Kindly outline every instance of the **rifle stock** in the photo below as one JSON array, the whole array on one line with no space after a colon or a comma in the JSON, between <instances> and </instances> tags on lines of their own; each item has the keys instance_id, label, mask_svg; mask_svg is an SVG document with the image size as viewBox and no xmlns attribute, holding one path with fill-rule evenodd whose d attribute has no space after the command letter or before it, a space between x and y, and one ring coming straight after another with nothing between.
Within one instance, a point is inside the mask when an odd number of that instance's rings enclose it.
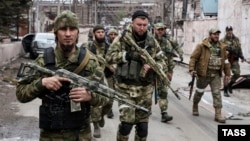
<instances>
[{"instance_id":1,"label":"rifle stock","mask_svg":"<svg viewBox=\"0 0 250 141\"><path fill-rule=\"evenodd\" d=\"M159 67L155 61L146 50L140 47L130 38L126 36L122 36L126 39L131 43L132 43L132 44L141 55L145 56L145 58L144 58L146 62L158 75L165 85L167 85L176 97L180 100L180 96L176 93L170 85L170 82L167 77L163 70Z\"/></svg>"},{"instance_id":2,"label":"rifle stock","mask_svg":"<svg viewBox=\"0 0 250 141\"><path fill-rule=\"evenodd\" d=\"M43 75L52 76L57 75L63 77L68 78L73 81L70 83L71 87L71 88L84 86L85 87L89 90L96 93L108 98L111 99L115 100L119 102L140 110L141 110L148 113L149 114L151 114L151 111L145 108L138 105L136 105L125 100L126 98L127 97L118 92L112 89L107 86L100 83L96 81L90 80L86 78L76 74L64 69L59 69L55 71L50 70L42 67L33 63L22 63L18 73L17 76L25 79L26 78L27 78L28 73L25 72L26 68L27 68L33 72L38 72L42 74ZM28 78L30 76L29 74Z\"/></svg>"}]
</instances>

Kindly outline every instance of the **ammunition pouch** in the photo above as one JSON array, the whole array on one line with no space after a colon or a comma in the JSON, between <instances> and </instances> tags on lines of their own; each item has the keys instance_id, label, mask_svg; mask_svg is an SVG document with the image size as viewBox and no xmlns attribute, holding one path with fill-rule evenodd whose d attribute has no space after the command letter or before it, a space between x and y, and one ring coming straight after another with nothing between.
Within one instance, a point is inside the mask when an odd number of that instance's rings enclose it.
<instances>
[{"instance_id":1,"label":"ammunition pouch","mask_svg":"<svg viewBox=\"0 0 250 141\"><path fill-rule=\"evenodd\" d=\"M131 85L144 86L151 84L153 81L153 71L150 70L146 75L143 72L143 63L140 61L136 61L132 60L128 62L127 63L119 64L116 70L116 76L119 83L123 83Z\"/></svg>"},{"instance_id":2,"label":"ammunition pouch","mask_svg":"<svg viewBox=\"0 0 250 141\"><path fill-rule=\"evenodd\" d=\"M88 103L81 103L81 111L71 112L70 104L70 100L68 95L69 89L61 88L59 91L50 93L45 95L42 99L42 104L39 109L39 128L46 130L59 130L76 129L80 129L84 127L86 123L85 124L85 120L89 117L90 113L90 104Z\"/></svg>"},{"instance_id":3,"label":"ammunition pouch","mask_svg":"<svg viewBox=\"0 0 250 141\"><path fill-rule=\"evenodd\" d=\"M210 70L220 70L222 63L221 58L220 58L216 56L211 56L209 60L208 67Z\"/></svg>"}]
</instances>

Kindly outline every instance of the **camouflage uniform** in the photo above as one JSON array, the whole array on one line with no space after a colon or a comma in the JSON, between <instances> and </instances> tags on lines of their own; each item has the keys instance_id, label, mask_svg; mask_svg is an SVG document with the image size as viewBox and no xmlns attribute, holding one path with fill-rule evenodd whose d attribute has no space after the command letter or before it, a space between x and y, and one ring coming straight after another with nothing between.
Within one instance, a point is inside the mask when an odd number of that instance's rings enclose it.
<instances>
[{"instance_id":1,"label":"camouflage uniform","mask_svg":"<svg viewBox=\"0 0 250 141\"><path fill-rule=\"evenodd\" d=\"M67 141L77 141L75 140L84 141L91 141L91 130L90 123L89 112L86 113L86 115L80 118L75 116L76 112L71 112L68 114L83 121L83 125L76 121L70 122L75 125L82 126L79 128L69 128L63 126L62 128L50 129L41 128L41 122L42 124L41 117L43 116L40 110L40 127L41 129L40 134L40 141L56 140ZM46 77L38 74L36 75L22 80L17 84L16 93L17 98L20 102L24 103L29 102L37 98L42 98L42 104L39 109L46 101L46 94L50 94L48 90L42 85L42 78ZM58 68L62 68L68 70L72 72L77 68L78 64L78 59L80 52L80 48L75 46L75 51L70 57L66 58L58 46L54 49L55 59L55 65L54 67ZM87 72L83 75L85 77L99 81L103 78L104 75L99 65L97 58L92 54L90 57L88 62L85 67L82 71ZM71 27L78 28L78 25L76 15L69 11L63 11L57 18L54 25L55 33L61 28L67 27ZM89 110L89 107L86 105L98 106L107 103L108 99L95 93L91 93L92 100L88 102L81 102L82 111L84 109ZM43 54L38 56L34 62L36 64L40 66L45 67L45 58ZM65 109L67 109L71 106L65 101ZM50 101L51 105L54 103ZM52 109L58 107L51 107ZM53 119L47 119L51 121ZM61 120L57 122L62 122Z\"/></svg>"},{"instance_id":2,"label":"camouflage uniform","mask_svg":"<svg viewBox=\"0 0 250 141\"><path fill-rule=\"evenodd\" d=\"M152 74L155 74L151 69L145 76L141 73L139 71L143 70L142 66L138 67L139 64L143 63L143 59L141 57L139 60L135 59L127 60L125 56L129 53L136 53L135 48L131 44L130 40L125 40L128 38L133 39L141 47L146 49L149 53L156 61L161 66L166 69L162 54L160 47L157 42L151 34L147 32L146 38L143 43L141 41L141 44L135 40L132 34L132 27L128 26L124 33L120 36L116 37L109 49L106 55L106 60L108 64L116 64L117 68L115 74L115 83L114 85L115 89L126 96L128 101L141 106L147 108L151 110L152 102L153 86L154 88L153 82L154 82ZM134 109L122 103L119 103L120 121L119 127L117 133L117 141L127 141L129 137L130 132L133 126L136 125L135 141L146 141L147 135L149 115L141 110ZM126 66L130 64L130 67ZM143 81L139 80L143 78ZM131 68L128 70L126 69Z\"/></svg>"},{"instance_id":3,"label":"camouflage uniform","mask_svg":"<svg viewBox=\"0 0 250 141\"><path fill-rule=\"evenodd\" d=\"M171 81L172 76L175 65L173 58L174 54L174 50L175 51L179 54L180 58L183 58L183 51L179 46L177 42L165 34L161 37L159 35L158 37L156 33L155 36L160 46L166 57L167 57L166 62L168 69L167 75L171 75L170 80ZM167 111L168 107L168 101L167 97L168 93L168 87L161 84L163 83L159 82L158 85L159 85L158 89L159 97L159 106L161 110L162 118L162 122L166 122L172 120L173 117L168 115ZM154 26L156 30L160 29L165 30L166 28L166 26L162 23L156 23Z\"/></svg>"},{"instance_id":4,"label":"camouflage uniform","mask_svg":"<svg viewBox=\"0 0 250 141\"><path fill-rule=\"evenodd\" d=\"M245 60L244 56L243 55L239 38L237 37L233 34L232 37L230 37L227 35L225 35L225 36L221 41L227 45L227 51L229 52L228 57L228 59L231 65L231 70L233 74L231 78L231 80L228 85L225 82L224 86L225 84L224 92L227 93L227 88L231 94L232 92L232 86L235 81L240 77L240 71L239 58L243 60ZM229 30L233 30L232 27L230 27L225 31ZM227 96L229 96L228 94Z\"/></svg>"},{"instance_id":5,"label":"camouflage uniform","mask_svg":"<svg viewBox=\"0 0 250 141\"><path fill-rule=\"evenodd\" d=\"M225 76L230 76L230 65L228 61L227 62L226 47L222 42L212 42L210 38L207 38L202 41L202 43L198 44L195 49L191 55L189 65L189 71L191 72L196 71L197 73L197 79L196 84L197 88L194 95L193 100L193 113L194 117L199 115L198 110L198 104L200 101L204 93L204 89L209 85L210 85L213 99L213 106L215 109L215 121L223 123L225 122L225 117L224 119L221 115L222 102L220 90L222 71L224 71ZM209 34L221 33L218 29L213 28L209 30Z\"/></svg>"},{"instance_id":6,"label":"camouflage uniform","mask_svg":"<svg viewBox=\"0 0 250 141\"><path fill-rule=\"evenodd\" d=\"M118 31L116 29L112 28L111 30L110 28L107 34L108 36L108 40L107 42L109 46L111 45L113 41L118 35ZM107 77L107 81L110 88L114 89L114 79L113 75L109 75L109 77ZM113 105L113 101L110 101L110 109L108 113L107 112L107 117L109 118L113 118L114 114L113 113L112 107ZM116 65L111 65L113 66L109 66L113 68L114 71L116 67Z\"/></svg>"},{"instance_id":7,"label":"camouflage uniform","mask_svg":"<svg viewBox=\"0 0 250 141\"><path fill-rule=\"evenodd\" d=\"M102 127L104 127L105 122L104 118L104 114L105 116L111 108L112 104L112 100L110 99L108 103L108 104L97 107L95 107L91 108L91 118L94 125L94 137L99 138L101 137L101 132L99 126ZM95 41L90 41L86 44L83 46L89 49L90 51L96 55L104 73L106 74L106 69L108 69L106 66L106 62L104 58L108 48L108 44L104 41L100 43L101 42L97 42L97 40L93 40ZM103 30L104 32L104 27L100 25L96 25L93 30L93 34L95 34L95 31L99 30ZM104 78L104 82L107 86L108 85L106 75Z\"/></svg>"},{"instance_id":8,"label":"camouflage uniform","mask_svg":"<svg viewBox=\"0 0 250 141\"><path fill-rule=\"evenodd\" d=\"M90 28L88 34L88 41L93 41L93 30L94 29Z\"/></svg>"}]
</instances>

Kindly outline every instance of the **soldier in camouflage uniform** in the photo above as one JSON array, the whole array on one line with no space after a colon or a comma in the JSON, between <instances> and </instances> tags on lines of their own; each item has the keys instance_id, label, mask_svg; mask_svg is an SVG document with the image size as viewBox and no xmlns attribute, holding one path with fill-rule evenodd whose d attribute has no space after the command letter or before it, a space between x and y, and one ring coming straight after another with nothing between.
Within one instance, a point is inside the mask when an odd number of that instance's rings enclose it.
<instances>
[{"instance_id":1,"label":"soldier in camouflage uniform","mask_svg":"<svg viewBox=\"0 0 250 141\"><path fill-rule=\"evenodd\" d=\"M132 17L132 22L124 31L121 36L116 37L116 38L111 45L106 55L106 60L108 64L116 64L117 68L115 74L115 83L114 85L115 89L126 96L128 101L141 106L147 108L151 110L152 103L152 99L155 74L151 67L147 64L139 52L138 52L133 44L137 44L140 48L144 48L165 72L167 68L163 59L163 55L161 49L159 45L155 39L152 34L147 31L147 27L149 22L148 14L146 12L139 10L134 13ZM129 135L134 125L136 130L134 141L146 141L148 133L148 128L149 114L137 109L134 109L123 104L124 103L119 103L120 121L117 133L117 141L129 141Z\"/></svg>"},{"instance_id":2,"label":"soldier in camouflage uniform","mask_svg":"<svg viewBox=\"0 0 250 141\"><path fill-rule=\"evenodd\" d=\"M105 78L109 75L107 75L109 68L110 67L106 67L105 55L107 51L109 45L106 43L105 38L105 31L104 26L100 25L96 25L93 29L93 33L94 39L93 41L89 41L87 44L83 45L84 47L89 49L91 52L97 56L99 63L100 63L105 74L105 76L104 80L107 86L107 78ZM110 100L110 101L107 105L103 105L98 107L95 107L91 108L91 117L94 127L94 132L93 136L97 138L100 138L101 136L101 132L100 127L104 127L105 122L104 118L104 114L105 116L111 108L112 104L112 100Z\"/></svg>"},{"instance_id":3,"label":"soldier in camouflage uniform","mask_svg":"<svg viewBox=\"0 0 250 141\"><path fill-rule=\"evenodd\" d=\"M111 30L110 28L107 34L108 38L107 36L109 46L118 35L118 31L116 29L112 28Z\"/></svg>"},{"instance_id":4,"label":"soldier in camouflage uniform","mask_svg":"<svg viewBox=\"0 0 250 141\"><path fill-rule=\"evenodd\" d=\"M111 45L113 41L118 35L118 31L116 29L112 28L111 30L110 28L107 34L108 36L108 42L109 46ZM107 77L107 79L109 87L113 88L114 90L113 84L114 86L114 79L113 75L109 75L109 77ZM111 101L111 107L108 113L107 112L107 117L109 118L113 118L114 116L112 108L113 104L113 101ZM111 67L110 65L110 70L113 74L115 71L116 65L112 65Z\"/></svg>"},{"instance_id":5,"label":"soldier in camouflage uniform","mask_svg":"<svg viewBox=\"0 0 250 141\"><path fill-rule=\"evenodd\" d=\"M174 57L174 51L176 51L179 55L182 62L183 60L183 52L181 48L179 47L178 43L166 35L166 26L162 23L157 23L154 25L154 29L155 37L162 49L162 50L167 58L166 63L168 67L168 71L167 74L168 78L171 82L172 79L174 66L173 55ZM163 122L167 122L172 120L173 118L172 116L168 115L167 111L168 107L168 98L167 100L168 91L167 86L161 84L163 83L159 82L158 84L158 88L159 100L159 106L161 110L161 114L162 116L161 121Z\"/></svg>"},{"instance_id":6,"label":"soldier in camouflage uniform","mask_svg":"<svg viewBox=\"0 0 250 141\"><path fill-rule=\"evenodd\" d=\"M232 26L227 26L226 29L226 33L225 37L220 41L224 42L227 46L227 50L229 54L228 55L228 59L231 65L231 70L233 74L229 83L225 82L224 83L224 96L229 97L228 90L231 94L232 92L232 86L235 81L240 77L240 69L239 60L240 58L242 62L246 61L243 55L239 38L237 37L233 34L233 30Z\"/></svg>"},{"instance_id":7,"label":"soldier in camouflage uniform","mask_svg":"<svg viewBox=\"0 0 250 141\"><path fill-rule=\"evenodd\" d=\"M223 117L221 113L222 105L222 99L220 91L222 72L224 72L225 76L225 77L228 81L230 78L230 64L227 59L226 46L225 44L219 41L219 35L221 32L217 28L213 28L209 30L209 37L203 40L202 43L198 44L195 49L191 55L189 65L189 71L192 76L196 71L197 77L196 85L197 87L193 99L193 111L192 111L194 116L199 116L198 108L198 104L200 101L204 93L205 88L209 85L211 87L211 91L213 99L213 106L215 109L215 116L214 120L217 122L221 123L225 123L226 122L224 117Z\"/></svg>"},{"instance_id":8,"label":"soldier in camouflage uniform","mask_svg":"<svg viewBox=\"0 0 250 141\"><path fill-rule=\"evenodd\" d=\"M93 37L94 39L93 34L93 30L94 29L90 28L88 34L88 41L93 41Z\"/></svg>"},{"instance_id":9,"label":"soldier in camouflage uniform","mask_svg":"<svg viewBox=\"0 0 250 141\"><path fill-rule=\"evenodd\" d=\"M16 94L17 98L20 102L25 103L33 100L39 97L42 101L42 105L40 106L39 115L40 141L58 140L63 141L91 141L90 111L90 105L97 106L107 103L108 99L95 93L89 91L83 87L71 88L65 96L65 100L53 99L49 98L55 95L62 96L65 92L65 85L71 81L68 78L56 76L52 76L48 77L37 74L31 78L21 80L17 85ZM56 17L54 24L54 30L57 45L55 49L51 48L54 56L50 61L53 60L55 64L45 63L46 55L40 55L34 62L35 64L53 70L60 68L68 70L72 72L79 66L78 60L81 48L76 46L78 40L79 32L78 19L76 15L70 11L64 11ZM102 80L104 75L96 57L90 53L88 62L79 74L90 79L98 81ZM81 110L72 112L70 108L71 100L81 104Z\"/></svg>"}]
</instances>

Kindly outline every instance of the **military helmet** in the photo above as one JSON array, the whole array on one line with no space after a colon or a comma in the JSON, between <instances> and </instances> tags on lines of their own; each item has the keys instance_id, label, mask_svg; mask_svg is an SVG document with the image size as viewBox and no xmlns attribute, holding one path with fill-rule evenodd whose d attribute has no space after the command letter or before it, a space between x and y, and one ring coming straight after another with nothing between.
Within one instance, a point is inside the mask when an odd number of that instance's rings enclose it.
<instances>
[{"instance_id":1,"label":"military helmet","mask_svg":"<svg viewBox=\"0 0 250 141\"><path fill-rule=\"evenodd\" d=\"M74 27L78 29L79 29L78 18L76 14L68 10L67 10L65 11L64 11L59 15L55 18L54 25L54 31L55 33L58 29L66 27Z\"/></svg>"}]
</instances>

